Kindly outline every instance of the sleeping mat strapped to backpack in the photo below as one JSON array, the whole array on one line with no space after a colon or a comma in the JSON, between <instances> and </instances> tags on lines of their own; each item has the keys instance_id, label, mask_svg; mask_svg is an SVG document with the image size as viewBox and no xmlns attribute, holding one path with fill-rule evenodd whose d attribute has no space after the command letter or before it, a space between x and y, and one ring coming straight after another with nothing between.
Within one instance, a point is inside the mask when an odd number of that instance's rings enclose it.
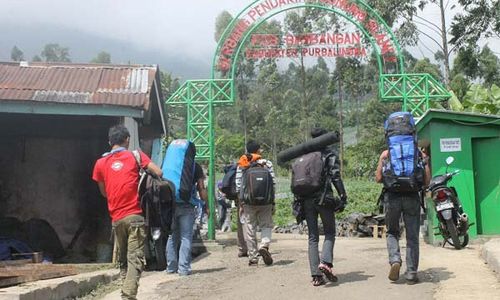
<instances>
[{"instance_id":1,"label":"sleeping mat strapped to backpack","mask_svg":"<svg viewBox=\"0 0 500 300\"><path fill-rule=\"evenodd\" d=\"M384 187L391 192L416 192L422 189L423 183L423 177L424 171L417 145L415 122L411 113L405 112L395 112L389 116L385 123L385 135L389 153L388 158L383 167L382 173Z\"/></svg>"},{"instance_id":2,"label":"sleeping mat strapped to backpack","mask_svg":"<svg viewBox=\"0 0 500 300\"><path fill-rule=\"evenodd\" d=\"M175 186L175 192L176 202L181 203L190 203L193 189L195 170L195 159L196 151L194 143L188 140L182 139L178 139L172 141L168 147L164 159L162 169L164 178L172 182Z\"/></svg>"}]
</instances>

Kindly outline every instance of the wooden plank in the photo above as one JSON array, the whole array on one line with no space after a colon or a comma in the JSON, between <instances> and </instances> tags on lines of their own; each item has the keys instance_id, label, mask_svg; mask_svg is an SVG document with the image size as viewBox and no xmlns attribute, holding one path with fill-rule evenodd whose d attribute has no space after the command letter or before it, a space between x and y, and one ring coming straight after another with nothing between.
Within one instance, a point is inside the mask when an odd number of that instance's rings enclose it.
<instances>
[{"instance_id":1,"label":"wooden plank","mask_svg":"<svg viewBox=\"0 0 500 300\"><path fill-rule=\"evenodd\" d=\"M0 276L0 288L19 284L24 282L22 277L16 276Z\"/></svg>"},{"instance_id":2,"label":"wooden plank","mask_svg":"<svg viewBox=\"0 0 500 300\"><path fill-rule=\"evenodd\" d=\"M66 266L47 264L48 265L38 264L34 264L30 263L30 264L21 265L17 266L9 266L0 268L0 287L13 285L21 283L34 281L55 278L69 276L77 274L76 269L72 266Z\"/></svg>"},{"instance_id":3,"label":"wooden plank","mask_svg":"<svg viewBox=\"0 0 500 300\"><path fill-rule=\"evenodd\" d=\"M0 261L0 268L7 266L23 265L26 264L32 263L32 259L20 259L18 260L14 260Z\"/></svg>"}]
</instances>

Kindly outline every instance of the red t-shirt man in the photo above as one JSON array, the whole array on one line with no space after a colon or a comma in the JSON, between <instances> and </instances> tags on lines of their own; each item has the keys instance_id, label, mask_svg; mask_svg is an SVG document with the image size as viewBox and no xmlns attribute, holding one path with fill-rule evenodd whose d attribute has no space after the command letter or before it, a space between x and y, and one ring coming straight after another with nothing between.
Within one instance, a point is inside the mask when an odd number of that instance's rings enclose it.
<instances>
[{"instance_id":1,"label":"red t-shirt man","mask_svg":"<svg viewBox=\"0 0 500 300\"><path fill-rule=\"evenodd\" d=\"M123 147L119 147L107 153L96 162L92 177L95 182L104 182L105 190L108 202L108 209L113 223L129 215L142 213L139 202L137 189L139 180L138 165L132 152L127 150ZM149 157L139 150L141 161L141 167L146 169L151 161Z\"/></svg>"}]
</instances>

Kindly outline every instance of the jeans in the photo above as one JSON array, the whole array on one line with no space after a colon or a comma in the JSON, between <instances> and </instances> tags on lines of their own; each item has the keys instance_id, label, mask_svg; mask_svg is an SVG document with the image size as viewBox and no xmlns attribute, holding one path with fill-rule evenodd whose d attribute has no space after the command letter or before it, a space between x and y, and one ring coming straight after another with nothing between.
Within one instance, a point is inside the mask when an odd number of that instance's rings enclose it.
<instances>
[{"instance_id":1,"label":"jeans","mask_svg":"<svg viewBox=\"0 0 500 300\"><path fill-rule=\"evenodd\" d=\"M272 210L272 204L259 206L243 204L243 213L241 217L242 224L243 222L245 239L248 251L248 256L250 260L258 259L259 253L258 253L256 232L257 230L257 225L261 230L261 241L258 249L265 247L268 248L271 241L272 229L273 229Z\"/></svg>"},{"instance_id":2,"label":"jeans","mask_svg":"<svg viewBox=\"0 0 500 300\"><path fill-rule=\"evenodd\" d=\"M317 199L304 199L304 213L308 228L308 253L311 276L318 276L322 274L318 267L320 263L333 264L333 252L335 241L335 234L336 230L335 225L335 214L333 206L329 205L317 205ZM321 262L318 248L319 248L319 239L318 216L319 215L322 221L325 237L321 253Z\"/></svg>"},{"instance_id":3,"label":"jeans","mask_svg":"<svg viewBox=\"0 0 500 300\"><path fill-rule=\"evenodd\" d=\"M406 232L406 238L407 244L406 257L407 275L413 276L417 273L419 261L419 237L420 215L420 198L418 193L413 193L401 194L388 192L386 195L386 211L387 239L387 245L389 260L390 264L402 262L399 244L400 232L400 225L399 221L402 213Z\"/></svg>"},{"instance_id":4,"label":"jeans","mask_svg":"<svg viewBox=\"0 0 500 300\"><path fill-rule=\"evenodd\" d=\"M123 284L121 294L122 299L136 299L139 282L144 266L145 261L144 256L145 228L144 220L143 216L137 215L130 215L117 221L112 224L118 249L118 260L120 268L120 276L123 281Z\"/></svg>"},{"instance_id":5,"label":"jeans","mask_svg":"<svg viewBox=\"0 0 500 300\"><path fill-rule=\"evenodd\" d=\"M193 229L196 213L195 209L192 205L186 204L178 204L176 207L172 228L172 233L168 239L166 248L167 254L167 267L166 271L169 273L178 273L181 275L187 275L191 274L191 254L193 233Z\"/></svg>"}]
</instances>

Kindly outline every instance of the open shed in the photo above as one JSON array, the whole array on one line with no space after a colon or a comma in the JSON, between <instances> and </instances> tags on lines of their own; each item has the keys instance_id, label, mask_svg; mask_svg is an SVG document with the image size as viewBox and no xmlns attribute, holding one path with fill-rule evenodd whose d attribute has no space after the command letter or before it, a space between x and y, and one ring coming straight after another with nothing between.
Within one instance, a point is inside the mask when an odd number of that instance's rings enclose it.
<instances>
[{"instance_id":1,"label":"open shed","mask_svg":"<svg viewBox=\"0 0 500 300\"><path fill-rule=\"evenodd\" d=\"M90 179L94 163L109 147L107 140L107 131L113 124L124 123L131 131L131 148L140 148L149 155L153 152L153 144L158 145L158 140L166 131L163 102L160 87L160 74L158 66L127 65L65 64L33 63L0 63L0 218L12 217L24 222L30 219L46 220L55 230L64 248L72 248L79 260L88 261L98 260L98 247L109 249L111 230L106 201L100 196L97 185ZM4 228L3 235L15 235L16 231L9 230Z\"/></svg>"},{"instance_id":2,"label":"open shed","mask_svg":"<svg viewBox=\"0 0 500 300\"><path fill-rule=\"evenodd\" d=\"M417 123L419 144L428 148L430 156L432 175L444 174L446 170L446 165L445 161L448 156L452 156L456 159L447 171L460 170L459 174L448 184L455 187L465 211L468 215L471 223L476 223L469 230L470 237L474 239L478 235L489 235L500 234L500 116L471 113L434 110L428 110ZM431 199L427 199L427 236L430 243L434 243L438 237L434 236L434 228L438 225Z\"/></svg>"}]
</instances>

